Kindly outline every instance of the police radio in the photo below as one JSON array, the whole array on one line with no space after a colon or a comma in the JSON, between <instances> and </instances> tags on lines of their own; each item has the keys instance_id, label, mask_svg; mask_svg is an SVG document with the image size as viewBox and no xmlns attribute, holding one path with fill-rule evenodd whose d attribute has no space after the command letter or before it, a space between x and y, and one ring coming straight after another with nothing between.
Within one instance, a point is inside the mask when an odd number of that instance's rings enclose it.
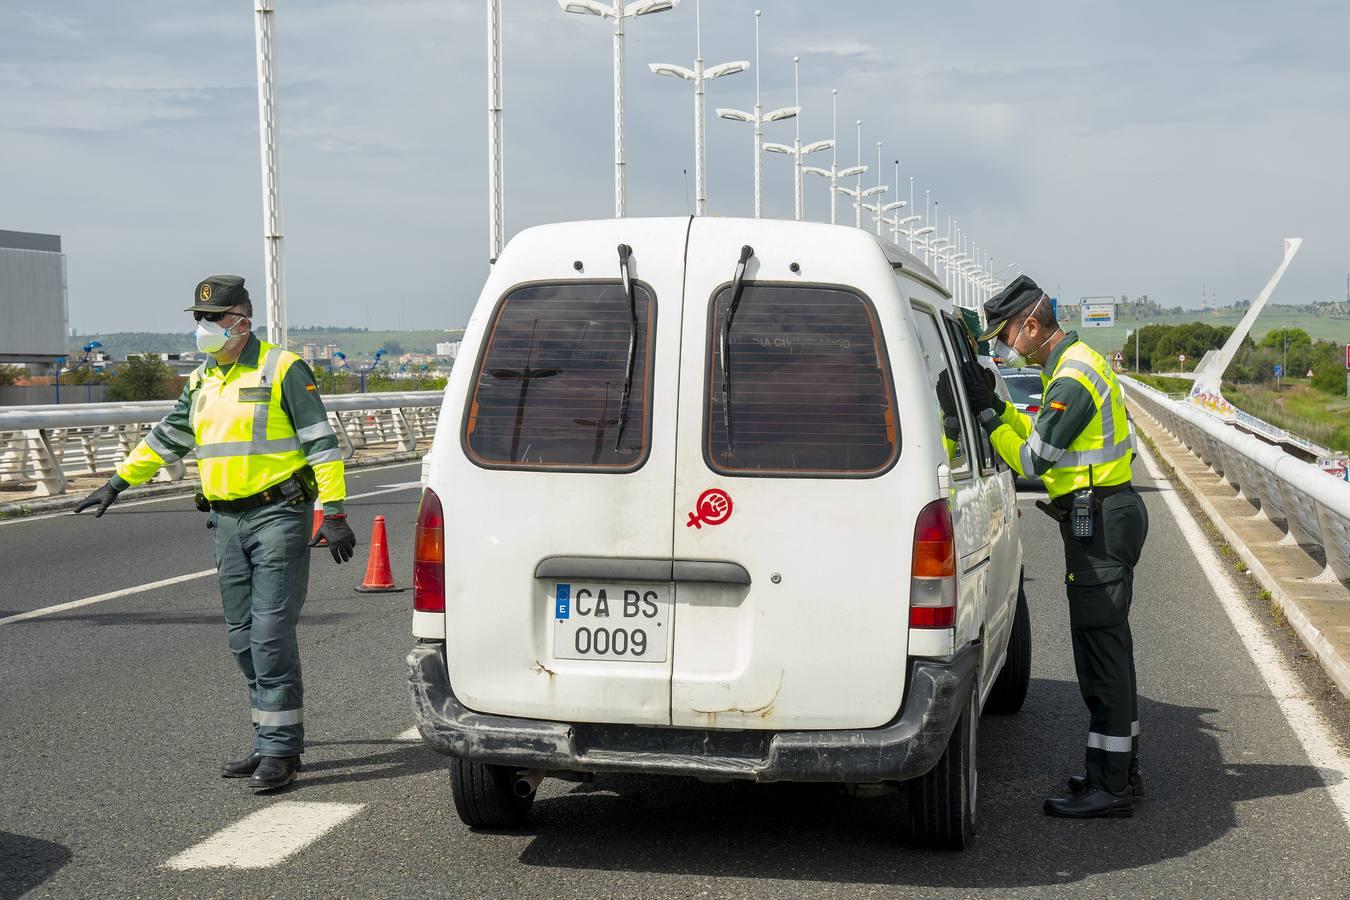
<instances>
[{"instance_id":1,"label":"police radio","mask_svg":"<svg viewBox=\"0 0 1350 900\"><path fill-rule=\"evenodd\" d=\"M1091 464L1088 464L1089 488L1074 493L1070 516L1071 527L1073 535L1081 541L1090 541L1093 536L1094 485Z\"/></svg>"}]
</instances>

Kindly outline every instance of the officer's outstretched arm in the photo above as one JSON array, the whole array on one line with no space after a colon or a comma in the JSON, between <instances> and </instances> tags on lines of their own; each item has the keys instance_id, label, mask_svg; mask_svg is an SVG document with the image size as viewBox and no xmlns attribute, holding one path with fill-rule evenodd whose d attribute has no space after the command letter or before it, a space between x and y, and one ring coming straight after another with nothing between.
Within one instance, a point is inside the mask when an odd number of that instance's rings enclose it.
<instances>
[{"instance_id":1,"label":"officer's outstretched arm","mask_svg":"<svg viewBox=\"0 0 1350 900\"><path fill-rule=\"evenodd\" d=\"M116 473L109 482L119 490L148 481L163 466L179 460L196 446L196 439L190 423L190 415L193 387L196 377L195 372L180 394L173 410L151 429L149 433L116 468Z\"/></svg>"},{"instance_id":2,"label":"officer's outstretched arm","mask_svg":"<svg viewBox=\"0 0 1350 900\"><path fill-rule=\"evenodd\" d=\"M1043 404L1029 436L1025 439L1000 417L983 423L989 432L992 445L1008 464L1024 477L1039 477L1052 468L1096 414L1095 400L1080 383L1068 378L1059 378L1051 383L1042 399Z\"/></svg>"}]
</instances>

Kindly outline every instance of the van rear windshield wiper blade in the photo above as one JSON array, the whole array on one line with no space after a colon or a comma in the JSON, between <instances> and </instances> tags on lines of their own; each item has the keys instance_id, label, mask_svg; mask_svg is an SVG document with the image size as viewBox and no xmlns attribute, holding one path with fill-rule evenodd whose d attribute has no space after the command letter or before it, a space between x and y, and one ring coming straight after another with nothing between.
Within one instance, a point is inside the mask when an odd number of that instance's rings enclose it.
<instances>
[{"instance_id":1,"label":"van rear windshield wiper blade","mask_svg":"<svg viewBox=\"0 0 1350 900\"><path fill-rule=\"evenodd\" d=\"M732 295L719 336L721 371L721 396L725 429L728 449L732 448L733 441L732 436L730 390L731 382L729 357L730 353L729 336L735 314L741 300L744 284L744 278L747 262L755 254L751 245L744 245L741 249L731 288Z\"/></svg>"},{"instance_id":2,"label":"van rear windshield wiper blade","mask_svg":"<svg viewBox=\"0 0 1350 900\"><path fill-rule=\"evenodd\" d=\"M630 330L624 385L619 406L615 452L619 450L623 436L629 409L632 384L634 375L638 330L638 321L636 309L636 301L632 285L629 261L632 253L631 246L624 244L619 244L617 250L619 258L621 279L628 306Z\"/></svg>"}]
</instances>

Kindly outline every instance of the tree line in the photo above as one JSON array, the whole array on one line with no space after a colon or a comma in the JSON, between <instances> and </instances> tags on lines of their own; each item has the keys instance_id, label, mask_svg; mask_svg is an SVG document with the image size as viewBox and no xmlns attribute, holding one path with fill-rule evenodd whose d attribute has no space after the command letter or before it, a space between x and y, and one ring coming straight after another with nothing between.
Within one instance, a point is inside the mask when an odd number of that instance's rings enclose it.
<instances>
[{"instance_id":1,"label":"tree line","mask_svg":"<svg viewBox=\"0 0 1350 900\"><path fill-rule=\"evenodd\" d=\"M1237 354L1225 373L1225 380L1241 384L1264 384L1276 381L1275 366L1282 365L1285 377L1304 377L1309 370L1313 371L1312 387L1333 395L1342 395L1345 389L1345 368L1344 345L1324 340L1314 341L1304 329L1289 328L1268 332L1258 344L1249 336L1244 339ZM1207 351L1219 349L1233 333L1233 326L1214 326L1197 322L1177 325L1147 325L1128 339L1123 349L1127 368L1150 372L1192 371ZM1178 362L1181 355L1187 357L1184 363Z\"/></svg>"}]
</instances>

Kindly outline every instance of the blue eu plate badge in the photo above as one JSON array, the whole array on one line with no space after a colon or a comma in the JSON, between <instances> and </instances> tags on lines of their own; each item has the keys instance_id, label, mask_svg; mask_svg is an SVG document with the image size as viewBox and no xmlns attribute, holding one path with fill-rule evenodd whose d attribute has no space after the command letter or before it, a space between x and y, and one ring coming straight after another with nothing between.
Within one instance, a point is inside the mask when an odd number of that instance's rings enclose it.
<instances>
[{"instance_id":1,"label":"blue eu plate badge","mask_svg":"<svg viewBox=\"0 0 1350 900\"><path fill-rule=\"evenodd\" d=\"M571 605L570 598L571 588L570 584L560 584L556 585L555 600L555 617L559 620L564 620L570 618L570 609Z\"/></svg>"}]
</instances>

